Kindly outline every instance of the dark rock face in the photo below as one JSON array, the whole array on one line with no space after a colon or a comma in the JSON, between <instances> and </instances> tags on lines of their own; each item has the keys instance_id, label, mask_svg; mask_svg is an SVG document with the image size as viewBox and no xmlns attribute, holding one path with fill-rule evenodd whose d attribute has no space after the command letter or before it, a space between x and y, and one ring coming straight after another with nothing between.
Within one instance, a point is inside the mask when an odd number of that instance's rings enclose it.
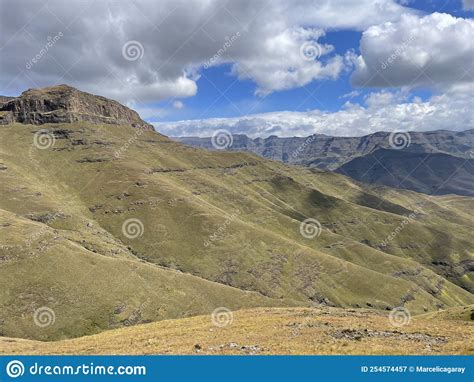
<instances>
[{"instance_id":1,"label":"dark rock face","mask_svg":"<svg viewBox=\"0 0 474 382\"><path fill-rule=\"evenodd\" d=\"M2 96L0 94L0 105L1 105L15 98L16 97L12 97Z\"/></svg>"},{"instance_id":2,"label":"dark rock face","mask_svg":"<svg viewBox=\"0 0 474 382\"><path fill-rule=\"evenodd\" d=\"M149 130L154 130L153 126L143 121L136 112L113 100L83 92L67 85L59 85L40 89L29 89L16 98L4 97L0 98L0 124L15 122L27 124L68 123L82 121L100 124L107 124L130 125L136 128L140 127Z\"/></svg>"}]
</instances>

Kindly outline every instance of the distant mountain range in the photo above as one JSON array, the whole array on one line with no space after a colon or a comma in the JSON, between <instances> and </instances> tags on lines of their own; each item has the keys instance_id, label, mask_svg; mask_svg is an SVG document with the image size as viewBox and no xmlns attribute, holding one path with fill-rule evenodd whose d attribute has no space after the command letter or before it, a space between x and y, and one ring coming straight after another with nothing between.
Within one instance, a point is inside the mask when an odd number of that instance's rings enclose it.
<instances>
[{"instance_id":1,"label":"distant mountain range","mask_svg":"<svg viewBox=\"0 0 474 382\"><path fill-rule=\"evenodd\" d=\"M318 134L307 137L297 137L281 138L274 136L253 139L243 135L232 135L232 144L225 150L238 151L248 151L269 159L281 161L285 163L339 172L366 183L386 185L391 187L408 189L429 194L438 195L452 193L462 195L474 195L474 129L461 132L442 130L426 132L407 132L397 133L379 132L361 137L334 137ZM212 143L212 138L186 137L174 137L179 142L212 150L216 149Z\"/></svg>"},{"instance_id":2,"label":"distant mountain range","mask_svg":"<svg viewBox=\"0 0 474 382\"><path fill-rule=\"evenodd\" d=\"M361 182L381 184L396 188L403 188L434 195L450 194L473 195L474 163L473 159L466 159L442 153L404 152L395 150L379 149L367 155L356 158L338 168L336 172L349 176Z\"/></svg>"}]
</instances>

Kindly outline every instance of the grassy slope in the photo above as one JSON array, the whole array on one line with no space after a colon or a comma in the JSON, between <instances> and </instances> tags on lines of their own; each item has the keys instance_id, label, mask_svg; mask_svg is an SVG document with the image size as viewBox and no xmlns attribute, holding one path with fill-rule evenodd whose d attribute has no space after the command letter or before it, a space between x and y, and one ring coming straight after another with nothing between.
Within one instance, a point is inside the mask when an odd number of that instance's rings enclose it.
<instances>
[{"instance_id":1,"label":"grassy slope","mask_svg":"<svg viewBox=\"0 0 474 382\"><path fill-rule=\"evenodd\" d=\"M263 305L325 303L341 306L371 306L386 309L403 304L414 312L430 311L442 307L474 303L473 295L454 284L472 288L474 279L461 267L448 275L452 283L432 271L442 272L431 262L441 254L445 262L455 268L457 264L472 260L472 244L469 238L468 198L434 198L407 192L383 195L366 189L342 176L289 167L248 154L204 151L181 145L151 132L136 136L136 130L122 126L96 126L83 124L48 125L40 128L71 130L69 139L57 139L53 149L39 150L32 145L33 134L40 127L20 125L3 126L0 130L1 161L8 169L0 171L2 220L1 229L0 286L9 293L0 297L4 335L45 339L92 333L118 325L132 312L147 301L151 290L160 297L147 304L140 322L203 313L219 306L235 308ZM58 321L53 327L34 331L30 312L42 305L58 308ZM421 202L429 206L424 214L399 233L383 252L377 245L404 221L404 215ZM319 238L305 239L299 233L300 222L308 217L317 218L325 228ZM129 218L138 218L144 225L143 236L130 240L122 234L122 223ZM114 314L123 304L130 308L127 313ZM206 246L205 242L216 231L218 238ZM219 284L256 292L252 295ZM34 237L34 245L25 246L28 237ZM182 302L174 296L182 292L186 294ZM123 154L114 161L114 153L120 149ZM178 273L173 269L192 274L197 278ZM204 284L208 286L204 295L200 290ZM173 277L176 283L166 290ZM61 315L66 321L59 325Z\"/></svg>"},{"instance_id":2,"label":"grassy slope","mask_svg":"<svg viewBox=\"0 0 474 382\"><path fill-rule=\"evenodd\" d=\"M224 354L384 354L474 354L473 323L438 317L434 320L427 319L422 316L413 317L407 325L400 327L392 326L386 314L364 309L348 309L332 308L314 309L262 308L254 310L245 310L234 312L232 324L224 327L213 326L209 316L202 316L165 321L109 331L97 335L62 341L45 343L33 341L5 338L0 340L0 354L211 354L215 355Z\"/></svg>"},{"instance_id":3,"label":"grassy slope","mask_svg":"<svg viewBox=\"0 0 474 382\"><path fill-rule=\"evenodd\" d=\"M141 262L123 255L111 256L99 255L83 247L78 240L65 238L60 232L28 220L14 217L11 213L0 211L2 221L11 224L2 228L3 239L10 244L9 255L0 268L2 289L0 300L2 307L2 332L11 336L44 339L57 339L80 336L86 333L95 333L105 329L123 326L128 322L135 323L210 313L218 307L224 306L234 309L252 306L267 306L292 305L291 301L279 301L270 299L253 292L247 292L205 280L191 275ZM33 311L45 305L55 312L55 324L41 329L34 324ZM34 238L26 251L19 248L25 242L18 232Z\"/></svg>"}]
</instances>

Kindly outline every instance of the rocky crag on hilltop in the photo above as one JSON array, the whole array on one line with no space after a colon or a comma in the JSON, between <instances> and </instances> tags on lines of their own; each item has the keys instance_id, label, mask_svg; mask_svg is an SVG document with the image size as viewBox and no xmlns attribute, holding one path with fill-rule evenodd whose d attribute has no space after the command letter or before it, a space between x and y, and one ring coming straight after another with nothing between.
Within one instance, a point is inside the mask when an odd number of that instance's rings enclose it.
<instances>
[{"instance_id":1,"label":"rocky crag on hilltop","mask_svg":"<svg viewBox=\"0 0 474 382\"><path fill-rule=\"evenodd\" d=\"M134 127L140 127L150 130L154 130L153 126L143 121L135 111L128 108L113 100L81 91L67 85L59 85L40 89L30 89L24 92L18 97L10 97L0 96L0 124L7 124L15 122L27 124L68 123L81 121L100 124L130 125Z\"/></svg>"}]
</instances>

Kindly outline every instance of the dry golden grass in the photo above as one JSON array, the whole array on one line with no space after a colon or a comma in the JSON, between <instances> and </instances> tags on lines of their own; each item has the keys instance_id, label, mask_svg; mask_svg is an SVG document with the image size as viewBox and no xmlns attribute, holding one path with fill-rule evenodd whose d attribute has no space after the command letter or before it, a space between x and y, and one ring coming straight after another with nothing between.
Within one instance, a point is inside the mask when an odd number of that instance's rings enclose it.
<instances>
[{"instance_id":1,"label":"dry golden grass","mask_svg":"<svg viewBox=\"0 0 474 382\"><path fill-rule=\"evenodd\" d=\"M244 354L474 354L473 322L450 319L449 315L443 314L439 320L432 315L429 319L422 316L412 317L411 322L403 327L393 327L388 318L388 312L359 309L321 308L260 308L233 312L233 323L224 327L215 327L209 315L181 319L164 321L104 332L96 335L55 342L44 342L6 338L0 339L0 354L210 354L214 355L229 354L239 355Z\"/></svg>"}]
</instances>

